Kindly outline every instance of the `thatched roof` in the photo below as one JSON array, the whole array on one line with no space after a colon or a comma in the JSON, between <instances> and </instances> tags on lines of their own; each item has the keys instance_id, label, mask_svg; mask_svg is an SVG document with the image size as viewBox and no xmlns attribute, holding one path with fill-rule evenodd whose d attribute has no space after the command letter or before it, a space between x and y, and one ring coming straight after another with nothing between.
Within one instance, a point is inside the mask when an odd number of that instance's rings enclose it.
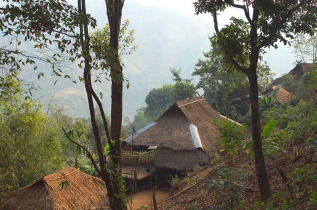
<instances>
[{"instance_id":1,"label":"thatched roof","mask_svg":"<svg viewBox=\"0 0 317 210\"><path fill-rule=\"evenodd\" d=\"M277 78L267 87L265 91L266 91L270 89L274 86L282 85L284 79L286 75L290 74L294 76L296 80L299 80L303 75L308 73L312 71L314 67L314 64L312 63L299 63L301 64L297 64L290 72L285 75L284 75L281 77ZM289 91L291 90L287 90L285 91Z\"/></svg>"},{"instance_id":2,"label":"thatched roof","mask_svg":"<svg viewBox=\"0 0 317 210\"><path fill-rule=\"evenodd\" d=\"M130 137L125 140L128 144L136 146L158 146L172 149L173 150L195 150L196 148L190 128L190 124L196 126L198 131L203 150L210 152L218 145L218 132L217 127L213 122L213 120L222 120L223 118L205 101L203 97L196 97L189 99L175 102L164 114L153 123L149 124L153 126L146 126L147 129L141 129L134 137L132 143L132 137Z\"/></svg>"},{"instance_id":3,"label":"thatched roof","mask_svg":"<svg viewBox=\"0 0 317 210\"><path fill-rule=\"evenodd\" d=\"M282 87L281 86L279 90L276 94L274 98L279 102L282 103L286 103L291 102L289 101L295 97L293 94ZM263 95L268 97L271 93L272 92L276 89L276 86L273 86L269 89L268 89L262 93Z\"/></svg>"},{"instance_id":4,"label":"thatched roof","mask_svg":"<svg viewBox=\"0 0 317 210\"><path fill-rule=\"evenodd\" d=\"M127 138L124 142L134 146L144 146L148 147L153 146L158 146L156 154L156 165L164 166L169 166L169 168L177 168L188 169L198 164L206 164L210 158L212 156L217 152L218 148L219 138L217 126L214 124L213 120L222 120L223 118L205 101L203 97L197 97L189 99L175 102L163 115L154 122L137 132L136 136ZM181 164L180 162L184 162L187 161L187 167L185 163ZM169 162L165 159L168 158L170 162Z\"/></svg>"},{"instance_id":5,"label":"thatched roof","mask_svg":"<svg viewBox=\"0 0 317 210\"><path fill-rule=\"evenodd\" d=\"M0 205L0 209L17 210L33 209L50 210L55 209L53 210L89 209L97 209L106 208L108 205L107 191L103 181L95 177L86 174L75 168L69 168L62 171L46 176L23 188L19 189L2 200Z\"/></svg>"}]
</instances>

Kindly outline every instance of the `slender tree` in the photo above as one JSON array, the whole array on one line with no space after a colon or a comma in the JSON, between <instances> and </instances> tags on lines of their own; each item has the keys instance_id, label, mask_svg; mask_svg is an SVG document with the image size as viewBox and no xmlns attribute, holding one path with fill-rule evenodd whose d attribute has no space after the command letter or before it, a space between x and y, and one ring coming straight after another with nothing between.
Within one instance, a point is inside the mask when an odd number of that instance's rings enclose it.
<instances>
[{"instance_id":1,"label":"slender tree","mask_svg":"<svg viewBox=\"0 0 317 210\"><path fill-rule=\"evenodd\" d=\"M122 9L124 5L124 0L105 0L107 8L107 13L110 30L110 45L112 52L112 61L110 64L110 74L112 83L111 92L112 103L111 106L111 138L115 143L116 150L113 150L114 164L118 166L118 170L122 171L121 170L121 139L120 139L122 123L122 107L123 85L123 69L120 61L119 52L119 35L121 24L122 13Z\"/></svg>"},{"instance_id":2,"label":"slender tree","mask_svg":"<svg viewBox=\"0 0 317 210\"><path fill-rule=\"evenodd\" d=\"M258 95L258 77L257 73L258 63L265 48L272 46L276 48L279 41L289 45L289 40L293 38L293 33L304 33L312 35L316 29L317 17L317 0L291 0L287 1L281 0L244 0L239 2L232 0L199 0L194 3L197 14L204 13L211 13L214 23L215 34L211 39L212 44L218 48L228 66L237 70L247 75L249 81L250 93L251 114L252 130L253 146L255 158L256 173L262 201L266 201L270 197L271 193L262 149L261 136L261 130ZM218 12L223 11L229 7L236 8L245 14L245 20L239 19L232 17L230 23L219 29L218 20Z\"/></svg>"},{"instance_id":3,"label":"slender tree","mask_svg":"<svg viewBox=\"0 0 317 210\"><path fill-rule=\"evenodd\" d=\"M81 48L81 53L76 55L83 58L82 62L84 65L83 80L85 84L90 114L91 123L96 145L96 147L98 158L98 163L87 148L79 144L71 138L71 133L64 131L69 138L69 140L83 148L87 156L93 164L95 169L100 177L102 178L106 185L111 209L126 209L123 181L121 177L121 163L120 152L121 144L120 139L122 108L122 84L123 80L122 73L122 69L119 58L118 47L116 51L104 52L108 55L117 59L116 62L109 62L111 73L110 75L114 82L121 81L121 92L114 92L113 89L117 90L117 86L112 86L112 97L119 100L121 109L117 109L118 115L113 116L111 120L111 132L113 129L113 124L120 122L119 131L117 135L115 128L113 133L109 133L108 124L106 117L100 98L93 89L92 76L92 64L91 47L89 29L89 16L86 12L86 4L85 0L78 0L79 24L79 37ZM95 102L99 109L107 139L109 149L107 152L103 146L98 125L96 118L96 113L94 107ZM118 101L112 102L112 107L117 105ZM117 80L117 76L119 73L120 80ZM113 67L115 72L111 72ZM110 33L111 31L111 23L110 26ZM119 138L116 141L115 137ZM117 40L119 43L119 38Z\"/></svg>"}]
</instances>

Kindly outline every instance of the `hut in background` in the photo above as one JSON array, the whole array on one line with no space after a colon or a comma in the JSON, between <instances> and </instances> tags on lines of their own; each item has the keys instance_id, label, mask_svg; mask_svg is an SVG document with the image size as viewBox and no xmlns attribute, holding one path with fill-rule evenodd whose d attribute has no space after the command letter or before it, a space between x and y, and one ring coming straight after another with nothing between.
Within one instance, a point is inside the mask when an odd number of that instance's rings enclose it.
<instances>
[{"instance_id":1,"label":"hut in background","mask_svg":"<svg viewBox=\"0 0 317 210\"><path fill-rule=\"evenodd\" d=\"M262 93L264 96L268 96L278 87L276 86L281 86L278 92L275 96L275 98L278 102L283 103L287 103L296 97L292 93L293 90L286 88L282 86L286 76L288 75L292 75L296 81L300 80L303 76L307 75L311 72L312 72L314 68L314 64L312 63L299 63L290 71L286 74L282 76L275 79Z\"/></svg>"},{"instance_id":2,"label":"hut in background","mask_svg":"<svg viewBox=\"0 0 317 210\"><path fill-rule=\"evenodd\" d=\"M280 88L274 97L278 102L283 103L287 103L289 102L295 97L294 94L293 94L282 87L280 87ZM269 97L272 92L278 87L273 85L269 88L268 88L263 92L262 93L264 96Z\"/></svg>"},{"instance_id":3,"label":"hut in background","mask_svg":"<svg viewBox=\"0 0 317 210\"><path fill-rule=\"evenodd\" d=\"M75 168L69 168L62 171L44 177L36 181L32 184L17 190L3 199L0 204L0 209L11 210L39 209L42 210L53 210L93 209L106 209L109 205L105 184L103 181L97 178L86 174Z\"/></svg>"},{"instance_id":4,"label":"hut in background","mask_svg":"<svg viewBox=\"0 0 317 210\"><path fill-rule=\"evenodd\" d=\"M194 169L196 166L207 165L210 161L219 150L219 136L217 127L212 120L221 120L224 118L217 112L205 101L203 97L196 97L189 99L175 102L160 118L140 130L134 135L124 140L124 145L123 149L126 151L155 151L155 157L153 161L153 166L157 168L172 169L178 171L188 171Z\"/></svg>"}]
</instances>

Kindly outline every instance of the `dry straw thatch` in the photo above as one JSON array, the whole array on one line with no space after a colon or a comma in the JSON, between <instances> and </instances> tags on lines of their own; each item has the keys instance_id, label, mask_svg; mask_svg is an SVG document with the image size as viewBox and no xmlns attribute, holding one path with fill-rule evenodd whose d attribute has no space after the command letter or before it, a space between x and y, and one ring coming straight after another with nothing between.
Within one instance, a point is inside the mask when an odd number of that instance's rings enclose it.
<instances>
[{"instance_id":1,"label":"dry straw thatch","mask_svg":"<svg viewBox=\"0 0 317 210\"><path fill-rule=\"evenodd\" d=\"M279 102L282 103L287 103L291 101L295 96L293 94L282 87L280 87L279 91L277 93L274 98ZM269 89L268 89L262 93L264 96L268 97L276 88L276 86L273 86Z\"/></svg>"},{"instance_id":2,"label":"dry straw thatch","mask_svg":"<svg viewBox=\"0 0 317 210\"><path fill-rule=\"evenodd\" d=\"M268 91L270 89L274 86L282 85L283 81L284 81L285 77L286 76L290 74L290 75L294 76L295 80L299 80L302 76L313 71L314 67L314 64L312 63L299 63L301 64L297 64L290 72L286 74L281 77L276 78L266 89L264 92ZM291 92L292 92L292 90L286 89L286 91Z\"/></svg>"},{"instance_id":3,"label":"dry straw thatch","mask_svg":"<svg viewBox=\"0 0 317 210\"><path fill-rule=\"evenodd\" d=\"M156 120L156 124L152 126L136 136L133 140L129 142L129 146L133 145L134 147L143 146L159 146L156 150L156 159L155 163L157 167L177 169L178 170L189 170L198 165L207 164L211 158L218 150L219 136L217 127L212 120L222 120L223 118L205 101L203 97L196 97L189 99L175 102L160 118ZM190 124L196 125L201 142L202 148L196 149L189 127Z\"/></svg>"},{"instance_id":4,"label":"dry straw thatch","mask_svg":"<svg viewBox=\"0 0 317 210\"><path fill-rule=\"evenodd\" d=\"M30 185L19 189L1 201L0 209L9 210L41 209L42 210L70 210L77 209L81 210L86 209L104 209L108 207L108 201L105 183L101 180L95 177L86 174L75 168L69 168L62 171L44 177L36 181Z\"/></svg>"}]
</instances>

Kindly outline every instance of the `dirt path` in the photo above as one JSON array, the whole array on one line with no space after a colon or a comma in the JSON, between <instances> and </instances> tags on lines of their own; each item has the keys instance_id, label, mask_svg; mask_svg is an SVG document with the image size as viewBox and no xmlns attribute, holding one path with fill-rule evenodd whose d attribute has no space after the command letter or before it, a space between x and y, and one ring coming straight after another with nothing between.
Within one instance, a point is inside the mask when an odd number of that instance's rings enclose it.
<instances>
[{"instance_id":1,"label":"dirt path","mask_svg":"<svg viewBox=\"0 0 317 210\"><path fill-rule=\"evenodd\" d=\"M142 209L153 209L152 195L152 191L150 190L143 190L141 191L136 193L132 195L132 209L131 206L131 196L128 196L129 203L128 204L128 210L134 210L141 209L143 205L144 208ZM156 192L156 199L158 204L163 202L167 199L169 195L169 191L167 190L157 189Z\"/></svg>"}]
</instances>

